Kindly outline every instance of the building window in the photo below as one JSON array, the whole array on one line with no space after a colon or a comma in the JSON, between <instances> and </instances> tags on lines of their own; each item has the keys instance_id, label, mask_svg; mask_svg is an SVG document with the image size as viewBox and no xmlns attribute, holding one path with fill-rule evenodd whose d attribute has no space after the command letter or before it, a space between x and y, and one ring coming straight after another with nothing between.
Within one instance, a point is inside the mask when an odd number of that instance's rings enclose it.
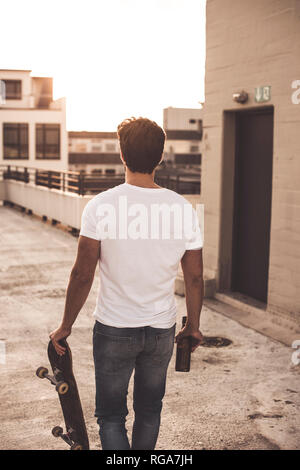
<instances>
[{"instance_id":1,"label":"building window","mask_svg":"<svg viewBox=\"0 0 300 470\"><path fill-rule=\"evenodd\" d=\"M60 159L60 124L36 124L36 159Z\"/></svg>"},{"instance_id":2,"label":"building window","mask_svg":"<svg viewBox=\"0 0 300 470\"><path fill-rule=\"evenodd\" d=\"M190 119L189 122L191 124L195 124L196 122L196 120L194 119Z\"/></svg>"},{"instance_id":3,"label":"building window","mask_svg":"<svg viewBox=\"0 0 300 470\"><path fill-rule=\"evenodd\" d=\"M82 144L83 143L76 144L75 142L75 152L79 152L86 153L87 151L87 147L86 143Z\"/></svg>"},{"instance_id":4,"label":"building window","mask_svg":"<svg viewBox=\"0 0 300 470\"><path fill-rule=\"evenodd\" d=\"M3 123L3 141L4 159L28 159L28 124L24 123Z\"/></svg>"},{"instance_id":5,"label":"building window","mask_svg":"<svg viewBox=\"0 0 300 470\"><path fill-rule=\"evenodd\" d=\"M105 172L105 174L110 175L115 174L115 169L106 169Z\"/></svg>"},{"instance_id":6,"label":"building window","mask_svg":"<svg viewBox=\"0 0 300 470\"><path fill-rule=\"evenodd\" d=\"M91 148L91 152L95 152L98 153L102 151L102 146L100 145L92 145Z\"/></svg>"},{"instance_id":7,"label":"building window","mask_svg":"<svg viewBox=\"0 0 300 470\"><path fill-rule=\"evenodd\" d=\"M105 146L106 151L109 152L114 152L115 150L115 144L113 143L107 143Z\"/></svg>"},{"instance_id":8,"label":"building window","mask_svg":"<svg viewBox=\"0 0 300 470\"><path fill-rule=\"evenodd\" d=\"M190 147L190 151L191 153L195 153L199 151L199 146L197 145L191 145Z\"/></svg>"},{"instance_id":9,"label":"building window","mask_svg":"<svg viewBox=\"0 0 300 470\"><path fill-rule=\"evenodd\" d=\"M200 140L202 140L203 130L203 123L202 119L199 119L198 122L198 131L200 134Z\"/></svg>"},{"instance_id":10,"label":"building window","mask_svg":"<svg viewBox=\"0 0 300 470\"><path fill-rule=\"evenodd\" d=\"M10 100L21 100L22 98L22 84L21 80L4 80L6 79L2 80L5 84L5 99Z\"/></svg>"}]
</instances>

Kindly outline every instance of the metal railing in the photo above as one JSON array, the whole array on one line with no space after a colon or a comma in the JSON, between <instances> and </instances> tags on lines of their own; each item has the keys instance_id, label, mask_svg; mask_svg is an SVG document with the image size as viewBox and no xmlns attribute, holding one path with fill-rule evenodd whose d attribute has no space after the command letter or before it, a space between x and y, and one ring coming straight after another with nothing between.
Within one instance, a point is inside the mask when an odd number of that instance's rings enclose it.
<instances>
[{"instance_id":1,"label":"metal railing","mask_svg":"<svg viewBox=\"0 0 300 470\"><path fill-rule=\"evenodd\" d=\"M161 186L172 190L180 194L200 194L201 185L200 182L200 173L192 173L172 174L161 172L158 170L155 175L155 182Z\"/></svg>"},{"instance_id":2,"label":"metal railing","mask_svg":"<svg viewBox=\"0 0 300 470\"><path fill-rule=\"evenodd\" d=\"M10 165L0 165L0 174L4 180L11 180L20 181L26 183L32 183L37 186L42 186L51 189L55 189L80 195L93 195L123 183L125 180L123 175L97 175L89 173L74 171L57 171ZM155 182L161 186L175 191L181 194L200 194L200 173L192 173L172 174L165 171L167 170L157 170L155 174Z\"/></svg>"}]
</instances>

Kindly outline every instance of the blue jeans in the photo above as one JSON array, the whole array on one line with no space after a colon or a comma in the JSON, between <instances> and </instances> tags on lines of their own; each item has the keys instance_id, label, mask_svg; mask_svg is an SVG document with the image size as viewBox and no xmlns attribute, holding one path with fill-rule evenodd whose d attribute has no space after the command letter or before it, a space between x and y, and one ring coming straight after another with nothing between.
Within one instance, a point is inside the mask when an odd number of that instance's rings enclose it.
<instances>
[{"instance_id":1,"label":"blue jeans","mask_svg":"<svg viewBox=\"0 0 300 470\"><path fill-rule=\"evenodd\" d=\"M172 327L167 329L155 328L149 326L130 328L119 328L105 325L96 321L93 332L93 350L95 367L96 389L96 406L95 415L100 428L99 434L103 450L120 450L137 449L141 450L154 449L156 444L159 431L162 402L165 392L167 370L173 351L176 322ZM125 425L126 417L128 413L127 402L128 386L130 378L135 368L134 381L133 406L135 417L132 434L132 444L130 448Z\"/></svg>"}]
</instances>

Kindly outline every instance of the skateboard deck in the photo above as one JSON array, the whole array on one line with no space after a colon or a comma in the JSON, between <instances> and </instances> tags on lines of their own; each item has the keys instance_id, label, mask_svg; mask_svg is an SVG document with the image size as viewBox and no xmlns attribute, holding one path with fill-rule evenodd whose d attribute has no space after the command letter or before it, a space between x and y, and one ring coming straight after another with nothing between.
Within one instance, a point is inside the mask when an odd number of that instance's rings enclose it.
<instances>
[{"instance_id":1,"label":"skateboard deck","mask_svg":"<svg viewBox=\"0 0 300 470\"><path fill-rule=\"evenodd\" d=\"M52 369L53 375L49 375L47 367L39 367L35 374L40 378L47 378L55 387L58 393L59 399L63 414L66 430L64 434L62 427L57 426L52 429L52 434L56 437L60 437L70 446L71 450L89 450L89 442L78 390L72 367L72 355L67 341L64 339L58 342L66 349L65 354L61 356L57 354L51 340L49 341L48 348L48 357Z\"/></svg>"}]
</instances>

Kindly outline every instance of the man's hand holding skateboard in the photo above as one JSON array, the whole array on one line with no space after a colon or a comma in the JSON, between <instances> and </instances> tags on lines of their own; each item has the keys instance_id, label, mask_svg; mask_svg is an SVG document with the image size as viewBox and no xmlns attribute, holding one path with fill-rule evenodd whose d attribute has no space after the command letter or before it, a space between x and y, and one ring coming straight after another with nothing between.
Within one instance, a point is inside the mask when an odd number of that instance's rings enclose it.
<instances>
[{"instance_id":1,"label":"man's hand holding skateboard","mask_svg":"<svg viewBox=\"0 0 300 470\"><path fill-rule=\"evenodd\" d=\"M59 344L59 340L64 339L66 339L71 334L72 328L68 328L61 325L61 326L52 332L49 336L58 355L61 355L65 354L66 349Z\"/></svg>"}]
</instances>

